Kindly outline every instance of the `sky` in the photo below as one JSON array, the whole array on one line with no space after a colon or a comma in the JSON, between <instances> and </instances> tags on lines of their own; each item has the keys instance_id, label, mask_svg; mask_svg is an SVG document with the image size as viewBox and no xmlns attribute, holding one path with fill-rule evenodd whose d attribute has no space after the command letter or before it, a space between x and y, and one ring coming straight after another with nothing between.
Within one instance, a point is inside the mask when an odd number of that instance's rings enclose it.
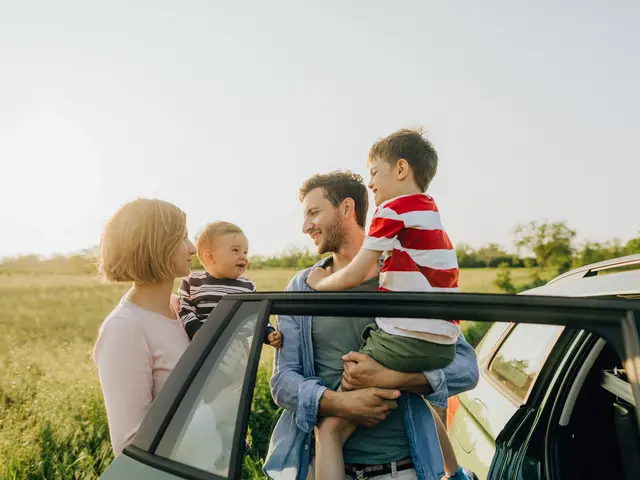
<instances>
[{"instance_id":1,"label":"sky","mask_svg":"<svg viewBox=\"0 0 640 480\"><path fill-rule=\"evenodd\" d=\"M511 249L515 225L535 220L565 221L578 232L578 241L629 240L640 232L638 133L640 129L640 38L638 2L555 1L523 2L350 1L296 2L135 1L88 2L61 0L54 2L4 2L0 8L0 255L69 253L98 244L103 225L119 205L142 196L172 201L187 213L191 233L213 220L230 220L245 229L252 254L274 255L293 246L313 248L312 242L301 233L302 211L297 189L312 174L347 168L368 178L365 158L372 143L402 127L424 126L440 157L438 173L430 188L452 241L478 246L495 241Z\"/></svg>"}]
</instances>

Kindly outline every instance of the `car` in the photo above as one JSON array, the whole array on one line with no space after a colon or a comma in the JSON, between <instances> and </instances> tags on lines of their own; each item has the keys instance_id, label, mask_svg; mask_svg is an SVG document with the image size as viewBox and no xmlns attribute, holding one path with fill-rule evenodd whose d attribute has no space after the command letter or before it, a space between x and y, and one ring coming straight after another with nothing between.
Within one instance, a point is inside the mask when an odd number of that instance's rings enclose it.
<instances>
[{"instance_id":1,"label":"car","mask_svg":"<svg viewBox=\"0 0 640 480\"><path fill-rule=\"evenodd\" d=\"M473 396L466 397L463 407L496 432L491 448L472 435L468 441L475 458L483 455L490 466L488 478L515 478L516 472L524 472L520 478L566 478L556 466L562 464L561 457L554 457L554 469L540 471L539 455L563 453L556 448L547 450L548 440L557 448L562 431L548 428L567 416L565 405L574 405L569 414L582 415L582 403L571 400L576 396L567 373L577 371L594 356L587 347L603 343L609 346L606 351L615 361L605 358L596 365L621 366L621 360L640 359L640 340L638 336L640 304L620 299L561 298L538 295L514 295L377 292L281 292L232 295L224 297L187 349L150 407L132 443L112 462L102 479L241 479L246 434L264 332L270 315L278 314L324 316L331 315L464 319L486 322L504 322L503 335L514 327L535 328L541 323L556 332L555 344L565 346L557 352L566 359L561 368L551 371L545 369L536 379L532 393L527 394L523 406L511 409L511 417L499 416L503 436L498 436L492 419ZM633 367L640 371L638 364L628 361L626 383L619 368L611 376L631 389L630 403L640 402L640 383ZM630 435L638 436L640 423L635 415L624 416ZM504 359L503 378L511 378L522 364ZM636 457L640 450L636 442L626 446ZM526 379L519 379L522 388L530 387ZM227 379L230 371L236 379L230 383ZM628 403L619 402L620 409L627 408ZM457 421L461 426L470 425L468 421ZM578 337L567 341L569 332ZM511 398L504 396L502 402L513 402ZM531 402L541 408L529 409ZM468 427L470 435L480 434ZM521 394L521 390L514 390L512 396Z\"/></svg>"},{"instance_id":2,"label":"car","mask_svg":"<svg viewBox=\"0 0 640 480\"><path fill-rule=\"evenodd\" d=\"M533 479L552 478L572 479L597 478L638 478L640 474L640 453L637 433L632 426L638 415L638 404L626 379L638 365L640 358L636 356L635 363L626 364L613 343L581 328L545 325L496 323L488 331L476 348L480 371L479 383L474 390L459 395L455 401L450 401L449 435L459 461L480 479L509 478ZM544 296L622 298L629 300L629 309L639 308L633 305L640 296L640 255L633 255L585 266L562 274L541 287L523 292L527 296ZM491 459L505 456L512 457L507 462L496 462Z\"/></svg>"}]
</instances>

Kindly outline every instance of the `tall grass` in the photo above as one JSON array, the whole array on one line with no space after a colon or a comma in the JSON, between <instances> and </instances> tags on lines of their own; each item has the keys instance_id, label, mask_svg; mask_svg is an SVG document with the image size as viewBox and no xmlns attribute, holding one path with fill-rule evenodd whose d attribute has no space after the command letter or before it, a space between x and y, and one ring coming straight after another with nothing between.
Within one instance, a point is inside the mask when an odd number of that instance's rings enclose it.
<instances>
[{"instance_id":1,"label":"tall grass","mask_svg":"<svg viewBox=\"0 0 640 480\"><path fill-rule=\"evenodd\" d=\"M128 288L124 285L102 284L87 276L41 274L36 276L15 272L0 276L0 425L0 479L94 479L99 477L112 460L106 416L96 369L90 357L100 324ZM250 448L245 459L245 474L260 474L271 431L279 412L271 399L267 383L271 373L271 359L266 352L259 370L249 427ZM296 271L292 270L261 270L249 272L261 291L281 291ZM492 291L495 271L478 269L462 272L461 286L467 291Z\"/></svg>"}]
</instances>

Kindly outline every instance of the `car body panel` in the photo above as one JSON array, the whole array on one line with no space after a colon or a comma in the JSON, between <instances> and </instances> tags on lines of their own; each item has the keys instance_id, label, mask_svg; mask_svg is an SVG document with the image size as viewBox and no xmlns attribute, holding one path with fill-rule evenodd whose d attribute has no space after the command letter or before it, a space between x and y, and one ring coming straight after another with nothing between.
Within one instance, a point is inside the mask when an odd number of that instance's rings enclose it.
<instances>
[{"instance_id":1,"label":"car body panel","mask_svg":"<svg viewBox=\"0 0 640 480\"><path fill-rule=\"evenodd\" d=\"M632 270L613 274L601 275L576 279L571 278L563 281L552 283L533 289L527 291L526 295L537 295L579 297L611 296L615 295L620 296L638 294L640 291L640 270Z\"/></svg>"},{"instance_id":2,"label":"car body panel","mask_svg":"<svg viewBox=\"0 0 640 480\"><path fill-rule=\"evenodd\" d=\"M502 324L494 324L476 348L481 374L477 388L459 395L459 407L453 418L449 432L450 438L459 463L470 469L481 479L488 478L491 460L495 455L498 462L507 460L498 460L505 452L496 452L496 442L499 435L516 414L518 406L509 401L487 378L486 369L492 354L500 344L503 336L509 327ZM612 268L628 267L640 264L640 255L634 255L582 267L555 278L545 285L522 293L522 295L542 296L589 297L603 297L637 295L640 291L640 270L632 270L613 273L608 273ZM531 460L521 462L532 475L522 478L539 478L539 466L533 469ZM499 474L494 469L491 473L491 478L499 478ZM486 408L478 409L477 404L481 404Z\"/></svg>"},{"instance_id":3,"label":"car body panel","mask_svg":"<svg viewBox=\"0 0 640 480\"><path fill-rule=\"evenodd\" d=\"M159 469L155 469L133 458L126 455L120 455L110 466L104 474L100 478L103 480L118 480L127 479L150 480L179 480L185 477L175 475Z\"/></svg>"}]
</instances>

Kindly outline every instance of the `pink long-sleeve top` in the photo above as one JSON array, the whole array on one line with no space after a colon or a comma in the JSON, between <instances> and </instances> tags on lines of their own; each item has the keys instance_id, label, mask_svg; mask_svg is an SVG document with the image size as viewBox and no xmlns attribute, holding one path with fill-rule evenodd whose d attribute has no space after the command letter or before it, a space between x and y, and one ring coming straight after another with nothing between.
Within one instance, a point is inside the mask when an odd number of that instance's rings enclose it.
<instances>
[{"instance_id":1,"label":"pink long-sleeve top","mask_svg":"<svg viewBox=\"0 0 640 480\"><path fill-rule=\"evenodd\" d=\"M179 319L173 320L157 313L146 310L123 298L102 324L94 349L93 358L98 367L101 385L107 412L110 435L114 454L119 455L127 445L131 443L151 403L164 384L171 371L189 344L189 339Z\"/></svg>"}]
</instances>

